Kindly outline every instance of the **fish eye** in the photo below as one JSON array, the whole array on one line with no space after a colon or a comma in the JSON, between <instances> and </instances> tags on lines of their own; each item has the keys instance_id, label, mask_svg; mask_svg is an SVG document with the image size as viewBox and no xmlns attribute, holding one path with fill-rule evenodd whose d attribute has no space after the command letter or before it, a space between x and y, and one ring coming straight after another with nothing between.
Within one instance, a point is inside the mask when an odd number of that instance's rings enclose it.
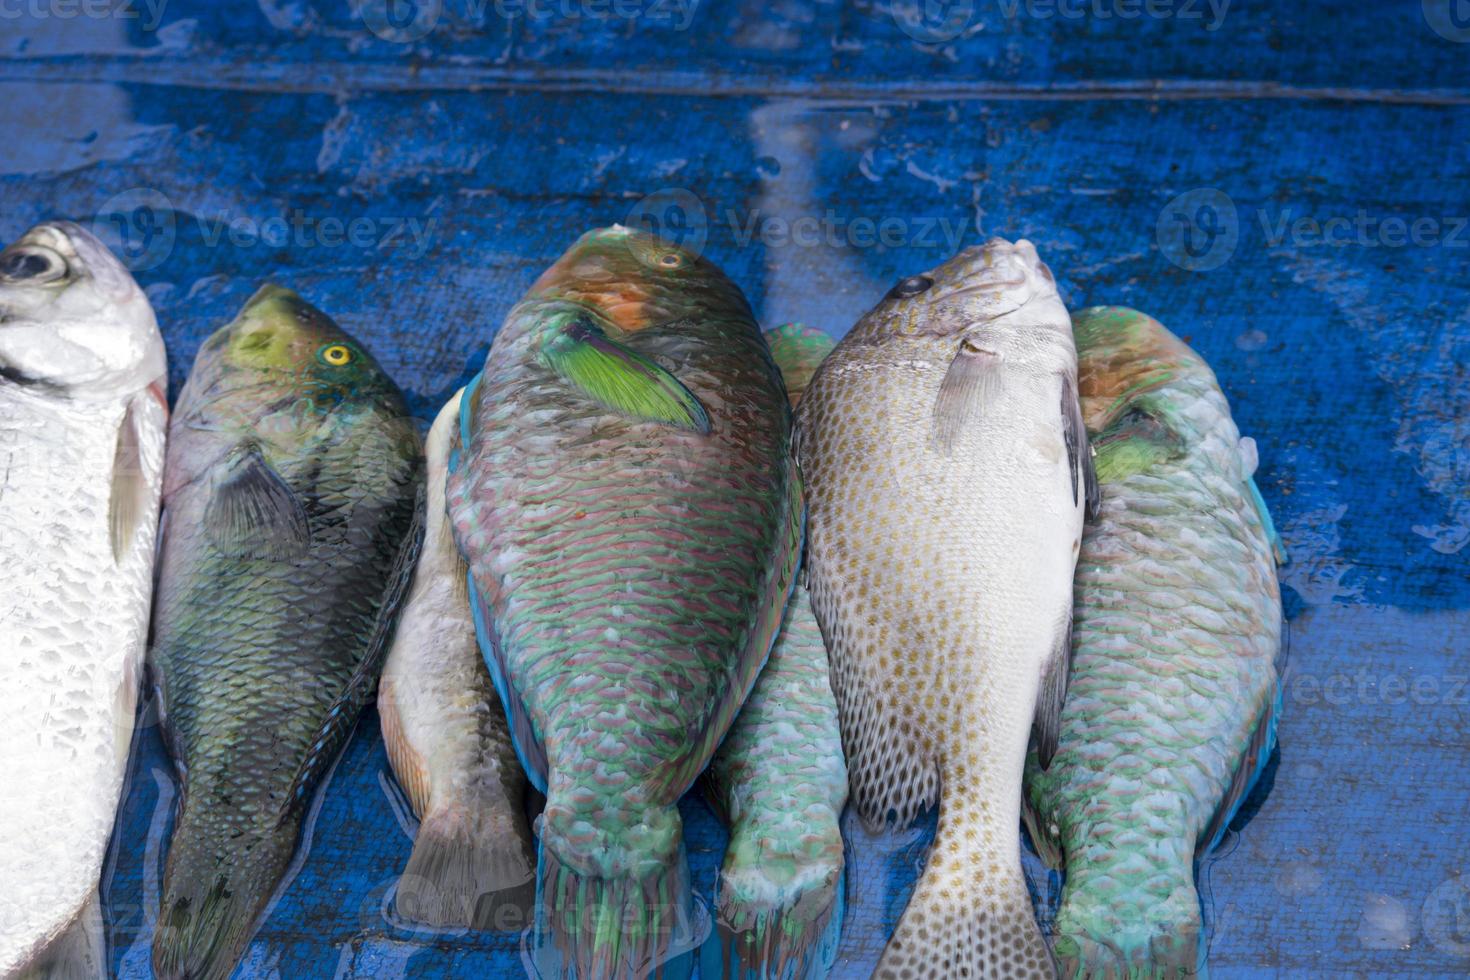
<instances>
[{"instance_id":1,"label":"fish eye","mask_svg":"<svg viewBox=\"0 0 1470 980\"><path fill-rule=\"evenodd\" d=\"M319 358L327 365L337 367L343 366L351 362L354 354L348 346L340 344L332 344L324 347L319 351Z\"/></svg>"},{"instance_id":2,"label":"fish eye","mask_svg":"<svg viewBox=\"0 0 1470 980\"><path fill-rule=\"evenodd\" d=\"M933 286L933 281L930 277L923 275L915 275L901 280L890 290L889 298L897 299L910 298L925 292Z\"/></svg>"},{"instance_id":3,"label":"fish eye","mask_svg":"<svg viewBox=\"0 0 1470 980\"><path fill-rule=\"evenodd\" d=\"M673 252L664 252L657 258L657 262L660 267L667 269L676 269L682 267L684 263L683 257L677 253Z\"/></svg>"},{"instance_id":4,"label":"fish eye","mask_svg":"<svg viewBox=\"0 0 1470 980\"><path fill-rule=\"evenodd\" d=\"M0 279L11 282L41 284L58 281L67 275L69 267L62 256L48 248L37 246L27 246L7 251L0 255Z\"/></svg>"}]
</instances>

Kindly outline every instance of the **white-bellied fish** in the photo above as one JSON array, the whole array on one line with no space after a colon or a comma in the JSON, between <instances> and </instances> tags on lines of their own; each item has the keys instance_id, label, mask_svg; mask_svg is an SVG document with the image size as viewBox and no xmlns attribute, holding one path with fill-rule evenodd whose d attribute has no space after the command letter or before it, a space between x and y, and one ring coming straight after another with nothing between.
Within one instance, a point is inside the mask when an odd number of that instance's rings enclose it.
<instances>
[{"instance_id":1,"label":"white-bellied fish","mask_svg":"<svg viewBox=\"0 0 1470 980\"><path fill-rule=\"evenodd\" d=\"M799 404L797 441L808 501L807 585L829 649L854 804L867 824L908 823L924 808L939 802L938 833L910 902L877 966L876 977L1049 978L1054 965L1035 921L1020 862L1021 779L1031 730L1049 756L1066 681L1073 570L1093 482L1076 391L1076 364L1070 322L1051 275L1030 243L995 240L963 252L929 273L902 279L824 361Z\"/></svg>"},{"instance_id":2,"label":"white-bellied fish","mask_svg":"<svg viewBox=\"0 0 1470 980\"><path fill-rule=\"evenodd\" d=\"M150 303L128 272L92 234L69 222L38 225L0 254L0 594L0 642L5 650L0 672L0 756L6 764L0 807L0 977L26 973L73 977L107 975L97 888L126 768L146 644L167 419L165 351Z\"/></svg>"},{"instance_id":3,"label":"white-bellied fish","mask_svg":"<svg viewBox=\"0 0 1470 980\"><path fill-rule=\"evenodd\" d=\"M1254 441L1241 438L1213 372L1197 354L1155 320L1131 309L1085 309L1074 318L1084 419L1093 436L1101 495L1100 517L1086 530L1076 574L1073 669L1056 754L1045 773L1032 760L1027 783L1029 830L1044 859L1067 872L1053 945L1065 978L1172 978L1204 975L1206 946L1195 880L1195 862L1216 844L1273 752L1280 695L1276 663L1280 647L1281 605L1273 555L1280 545L1253 478L1257 462Z\"/></svg>"},{"instance_id":4,"label":"white-bellied fish","mask_svg":"<svg viewBox=\"0 0 1470 980\"><path fill-rule=\"evenodd\" d=\"M403 918L437 927L519 931L529 926L535 890L535 851L525 812L526 779L515 753L506 716L478 645L466 585L467 569L456 548L445 514L445 488L450 436L459 423L461 391L442 409L426 442L427 496L425 542L380 682L378 706L389 761L420 822L413 851L395 892L396 909Z\"/></svg>"}]
</instances>

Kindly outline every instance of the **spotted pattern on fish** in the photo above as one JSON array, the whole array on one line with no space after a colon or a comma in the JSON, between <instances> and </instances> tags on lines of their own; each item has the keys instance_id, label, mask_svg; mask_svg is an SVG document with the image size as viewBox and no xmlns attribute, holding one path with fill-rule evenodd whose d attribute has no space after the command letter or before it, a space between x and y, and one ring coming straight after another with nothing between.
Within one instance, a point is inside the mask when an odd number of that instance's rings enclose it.
<instances>
[{"instance_id":1,"label":"spotted pattern on fish","mask_svg":"<svg viewBox=\"0 0 1470 980\"><path fill-rule=\"evenodd\" d=\"M1064 667L1072 572L1082 525L1081 475L1072 471L1066 444L1063 394L1076 375L1070 325L1051 276L1029 243L993 240L925 274L901 281L849 334L821 366L798 407L798 445L809 497L808 586L830 653L855 808L867 824L908 823L926 806L940 803L938 832L922 876L874 975L883 978L974 977L1049 978L1054 967L1034 917L1020 862L1021 773L1043 676Z\"/></svg>"},{"instance_id":2,"label":"spotted pattern on fish","mask_svg":"<svg viewBox=\"0 0 1470 980\"><path fill-rule=\"evenodd\" d=\"M1194 881L1194 858L1211 846L1211 826L1224 826L1269 755L1274 738L1281 605L1269 535L1250 491L1255 448L1244 446L1210 367L1162 325L1132 309L1096 308L1075 315L1084 414L1093 433L1103 479L1101 514L1085 535L1076 575L1073 670L1058 752L1045 773L1032 761L1027 786L1034 840L1054 860L1065 857L1066 883L1056 925L1056 951L1066 977L1176 977L1193 975L1205 966L1200 904ZM1103 464L1118 452L1132 454L1132 465Z\"/></svg>"}]
</instances>

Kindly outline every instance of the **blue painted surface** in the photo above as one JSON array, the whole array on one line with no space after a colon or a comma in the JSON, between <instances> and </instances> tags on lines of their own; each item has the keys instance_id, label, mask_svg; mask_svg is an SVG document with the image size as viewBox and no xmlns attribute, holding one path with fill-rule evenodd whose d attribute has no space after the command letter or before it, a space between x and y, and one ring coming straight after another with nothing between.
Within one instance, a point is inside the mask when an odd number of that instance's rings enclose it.
<instances>
[{"instance_id":1,"label":"blue painted surface","mask_svg":"<svg viewBox=\"0 0 1470 980\"><path fill-rule=\"evenodd\" d=\"M1279 760L1207 870L1214 976L1463 976L1470 968L1470 573L1470 97L1470 11L1462 0L1351 3L1235 0L1218 17L1205 0L977 0L936 5L917 23L918 0L842 4L833 0L547 0L529 9L519 0L398 3L399 33L384 27L385 0L130 1L111 14L72 0L0 3L0 239L54 214L92 221L132 258L160 313L176 391L200 341L267 278L294 286L356 333L397 377L424 421L475 370L502 315L542 268L587 227L633 218L698 243L744 287L767 325L796 318L839 334L893 282L993 233L1033 238L1072 304L1132 304L1181 333L1215 366L1242 428L1261 443L1260 484L1294 561L1283 571L1291 642ZM412 829L369 714L327 788L302 869L259 935L240 977L520 976L518 937L423 935L385 918L385 897L409 852ZM147 978L147 941L173 790L154 726L141 737L104 890L119 976ZM852 833L851 905L837 976L864 977L907 897L930 827L888 840ZM708 896L725 839L702 802L685 803L696 887ZM1044 922L1057 884L1036 876Z\"/></svg>"}]
</instances>

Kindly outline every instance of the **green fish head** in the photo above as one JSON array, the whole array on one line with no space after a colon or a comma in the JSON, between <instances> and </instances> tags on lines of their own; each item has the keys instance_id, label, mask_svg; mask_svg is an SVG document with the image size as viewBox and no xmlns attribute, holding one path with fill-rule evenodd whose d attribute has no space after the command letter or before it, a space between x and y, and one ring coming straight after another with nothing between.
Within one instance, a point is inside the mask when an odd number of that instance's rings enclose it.
<instances>
[{"instance_id":1,"label":"green fish head","mask_svg":"<svg viewBox=\"0 0 1470 980\"><path fill-rule=\"evenodd\" d=\"M595 310L607 324L626 335L652 327L666 325L697 312L705 318L747 321L752 315L743 293L720 269L706 259L655 236L617 225L587 232L536 281L523 303L534 307L541 302L572 302Z\"/></svg>"},{"instance_id":2,"label":"green fish head","mask_svg":"<svg viewBox=\"0 0 1470 980\"><path fill-rule=\"evenodd\" d=\"M274 285L263 286L248 302L232 322L216 331L201 348L190 383L200 380L202 401L233 400L254 406L291 407L305 414L323 415L337 410L392 405L402 400L395 385L366 349L322 312L290 290Z\"/></svg>"}]
</instances>

